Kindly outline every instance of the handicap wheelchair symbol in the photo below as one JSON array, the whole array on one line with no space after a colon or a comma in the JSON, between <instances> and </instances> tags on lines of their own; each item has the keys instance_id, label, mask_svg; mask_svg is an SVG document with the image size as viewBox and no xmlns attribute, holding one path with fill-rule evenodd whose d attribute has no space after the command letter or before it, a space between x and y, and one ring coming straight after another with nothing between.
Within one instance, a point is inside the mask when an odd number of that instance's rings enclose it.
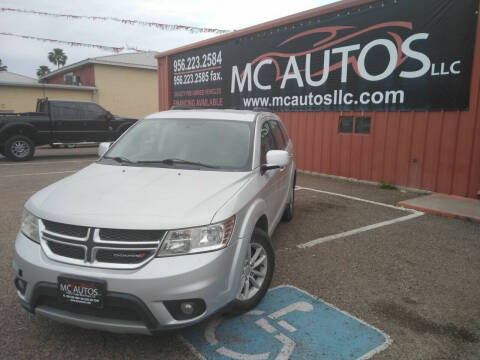
<instances>
[{"instance_id":1,"label":"handicap wheelchair symbol","mask_svg":"<svg viewBox=\"0 0 480 360\"><path fill-rule=\"evenodd\" d=\"M278 360L285 360L289 358L296 345L295 341L291 339L287 336L280 332L273 337L283 344L283 346L275 359ZM215 350L220 354L235 359L256 360L269 359L271 353L269 352L251 355L241 354L233 350L231 350L223 346ZM275 320L293 311L300 311L305 312L312 311L313 307L310 303L304 302L298 302L287 306L269 315L268 318ZM215 330L223 318L219 318L211 322L210 322L205 331L205 337L210 345L214 346L218 344L218 341L215 337ZM272 333L276 332L276 328L272 326L266 318L261 318L255 321L256 326L257 325L268 333ZM290 332L295 332L297 329L286 321L281 320L276 323ZM254 310L246 314L251 315L263 315L264 311L258 310Z\"/></svg>"},{"instance_id":2,"label":"handicap wheelchair symbol","mask_svg":"<svg viewBox=\"0 0 480 360\"><path fill-rule=\"evenodd\" d=\"M184 337L195 350L196 355L204 359L269 360L342 359L367 359L387 347L391 341L388 335L356 318L305 292L291 286L281 286L270 290L257 308L241 316L235 317L217 317L206 323L198 325L184 332Z\"/></svg>"}]
</instances>

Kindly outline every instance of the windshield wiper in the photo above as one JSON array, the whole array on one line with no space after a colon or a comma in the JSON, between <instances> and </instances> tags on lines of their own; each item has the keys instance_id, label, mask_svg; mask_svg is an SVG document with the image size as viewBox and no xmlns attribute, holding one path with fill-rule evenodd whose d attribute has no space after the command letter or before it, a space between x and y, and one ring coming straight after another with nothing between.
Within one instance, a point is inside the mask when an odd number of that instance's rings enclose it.
<instances>
[{"instance_id":1,"label":"windshield wiper","mask_svg":"<svg viewBox=\"0 0 480 360\"><path fill-rule=\"evenodd\" d=\"M104 157L104 159L111 159L115 161L123 164L124 163L132 164L137 162L135 162L125 157L119 156L115 156L117 157Z\"/></svg>"},{"instance_id":2,"label":"windshield wiper","mask_svg":"<svg viewBox=\"0 0 480 360\"><path fill-rule=\"evenodd\" d=\"M190 161L176 158L168 158L170 159L166 159L154 161L139 161L136 163L142 164L155 163L159 163L169 165L171 166L175 164L183 164L190 165L199 166L207 168L218 168L215 166L206 164L199 162Z\"/></svg>"}]
</instances>

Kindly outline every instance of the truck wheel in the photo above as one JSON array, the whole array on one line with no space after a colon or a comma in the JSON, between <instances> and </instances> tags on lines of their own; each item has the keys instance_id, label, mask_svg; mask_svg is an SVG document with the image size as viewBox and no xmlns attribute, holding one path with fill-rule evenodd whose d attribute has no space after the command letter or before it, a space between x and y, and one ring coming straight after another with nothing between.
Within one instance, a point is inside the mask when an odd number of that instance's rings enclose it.
<instances>
[{"instance_id":1,"label":"truck wheel","mask_svg":"<svg viewBox=\"0 0 480 360\"><path fill-rule=\"evenodd\" d=\"M32 140L26 136L20 135L14 135L5 142L5 146L4 150L5 154L10 160L17 161L26 161L32 159L35 151L35 146Z\"/></svg>"},{"instance_id":2,"label":"truck wheel","mask_svg":"<svg viewBox=\"0 0 480 360\"><path fill-rule=\"evenodd\" d=\"M243 313L252 309L261 301L268 289L273 276L275 262L274 259L274 252L267 233L256 227L249 243L241 274L238 275L241 277L241 288L236 298L233 302L228 310L229 313L234 315Z\"/></svg>"}]
</instances>

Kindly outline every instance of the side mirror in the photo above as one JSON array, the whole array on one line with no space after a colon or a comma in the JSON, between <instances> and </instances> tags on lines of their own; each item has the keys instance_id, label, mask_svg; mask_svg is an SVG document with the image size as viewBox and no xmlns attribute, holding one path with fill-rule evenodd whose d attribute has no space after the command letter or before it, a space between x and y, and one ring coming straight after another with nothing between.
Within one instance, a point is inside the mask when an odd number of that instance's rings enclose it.
<instances>
[{"instance_id":1,"label":"side mirror","mask_svg":"<svg viewBox=\"0 0 480 360\"><path fill-rule=\"evenodd\" d=\"M101 144L100 142L98 149L98 153L99 157L102 157L107 151L111 145L111 142L102 142Z\"/></svg>"},{"instance_id":2,"label":"side mirror","mask_svg":"<svg viewBox=\"0 0 480 360\"><path fill-rule=\"evenodd\" d=\"M105 116L105 118L108 120L110 120L114 117L113 116L109 111Z\"/></svg>"},{"instance_id":3,"label":"side mirror","mask_svg":"<svg viewBox=\"0 0 480 360\"><path fill-rule=\"evenodd\" d=\"M288 165L290 161L290 155L287 151L281 150L271 150L267 152L266 157L267 164L263 165L262 166L261 171L262 175L268 170L280 168L282 168Z\"/></svg>"}]
</instances>

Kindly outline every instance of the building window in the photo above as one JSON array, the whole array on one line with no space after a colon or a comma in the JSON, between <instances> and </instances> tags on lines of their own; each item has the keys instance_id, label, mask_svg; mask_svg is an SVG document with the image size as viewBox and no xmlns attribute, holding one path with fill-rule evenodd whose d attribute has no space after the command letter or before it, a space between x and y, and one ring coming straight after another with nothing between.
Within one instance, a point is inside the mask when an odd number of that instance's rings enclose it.
<instances>
[{"instance_id":1,"label":"building window","mask_svg":"<svg viewBox=\"0 0 480 360\"><path fill-rule=\"evenodd\" d=\"M370 133L371 125L371 118L369 117L357 117L355 120L355 133L362 134L368 134Z\"/></svg>"},{"instance_id":2,"label":"building window","mask_svg":"<svg viewBox=\"0 0 480 360\"><path fill-rule=\"evenodd\" d=\"M339 121L339 133L344 133L353 134L351 133L360 134L370 134L371 130L371 117L357 117L355 118L351 116L340 116Z\"/></svg>"},{"instance_id":3,"label":"building window","mask_svg":"<svg viewBox=\"0 0 480 360\"><path fill-rule=\"evenodd\" d=\"M339 120L339 132L342 133L352 133L353 131L353 123L354 119L353 117L341 116Z\"/></svg>"}]
</instances>

